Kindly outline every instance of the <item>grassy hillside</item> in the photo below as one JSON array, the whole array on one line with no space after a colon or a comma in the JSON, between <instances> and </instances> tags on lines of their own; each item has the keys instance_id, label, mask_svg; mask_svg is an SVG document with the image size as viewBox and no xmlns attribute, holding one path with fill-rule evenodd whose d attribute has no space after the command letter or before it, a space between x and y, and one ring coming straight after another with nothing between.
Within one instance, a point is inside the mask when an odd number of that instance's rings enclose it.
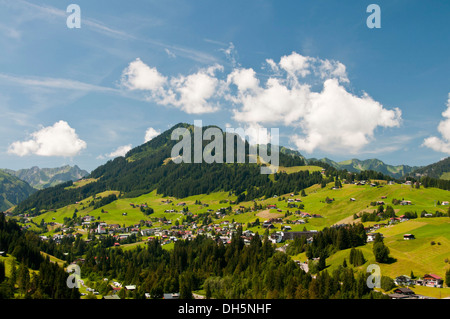
<instances>
[{"instance_id":1,"label":"grassy hillside","mask_svg":"<svg viewBox=\"0 0 450 319\"><path fill-rule=\"evenodd\" d=\"M16 205L21 201L25 199L31 194L36 191L30 185L16 177L9 174L1 170L0 171L0 211L6 210Z\"/></svg>"},{"instance_id":2,"label":"grassy hillside","mask_svg":"<svg viewBox=\"0 0 450 319\"><path fill-rule=\"evenodd\" d=\"M299 198L304 206L300 211L320 215L320 218L308 218L306 224L291 225L293 231L310 230L320 230L335 224L360 222L360 219L353 220L353 215L364 211L371 212L376 209L370 202L382 200L388 205L393 206L398 217L408 211L416 211L418 215L424 210L431 213L438 211L447 214L448 206L436 205L437 201L449 200L449 192L431 187L417 189L407 185L381 185L377 187L344 184L342 189L332 189L333 183L324 188L315 185L306 189L306 196L283 194L270 198L236 204L232 204L237 196L230 196L228 192L217 192L206 195L196 195L180 199L158 195L156 191L133 198L121 198L100 208L94 209L88 206L92 197L54 211L50 211L34 218L38 224L42 218L47 222L53 221L62 224L65 217L71 218L76 208L78 216L90 215L109 224L132 225L154 217L163 217L174 222L186 217L180 212L165 213L166 210L174 209L179 211L183 208L176 204L184 202L194 215L216 211L221 208L231 206L233 211L240 207L251 208L255 205L261 205L262 209L239 214L232 213L221 219L213 219L212 223L219 223L224 220L235 221L243 224L244 229L258 218L261 222L272 217L283 217L283 224L275 224L275 230L281 230L281 225L287 225L287 220L297 220L303 218L294 213L300 208L288 208L287 198ZM450 217L417 218L378 230L385 236L385 243L389 248L392 256L396 261L390 264L380 264L383 275L393 278L399 275L410 275L411 271L417 276L422 276L426 273L434 273L443 277L450 264L444 260L450 259ZM349 257L349 250L339 251L327 259L328 269L331 271ZM368 264L375 263L371 242L361 247L367 263L359 268L364 271ZM145 204L154 209L154 214L146 217L137 206ZM426 287L419 287L418 293L433 296L437 291ZM412 205L403 206L392 204L392 199L410 200ZM405 233L413 233L417 240L406 241L402 238ZM260 226L250 228L255 232L263 233L265 229ZM450 296L450 289L441 289L441 296ZM303 261L307 261L304 253L293 258ZM144 243L129 244L125 249L132 249ZM278 209L266 209L267 204L276 204ZM104 197L114 192L109 191L95 195ZM327 197L335 200L329 204L324 201ZM154 226L170 227L157 222ZM163 249L173 249L170 244ZM366 227L375 223L367 222ZM286 217L287 211L293 213ZM135 204L135 209L129 204ZM195 204L199 200L202 204ZM350 201L351 197L356 201Z\"/></svg>"}]
</instances>

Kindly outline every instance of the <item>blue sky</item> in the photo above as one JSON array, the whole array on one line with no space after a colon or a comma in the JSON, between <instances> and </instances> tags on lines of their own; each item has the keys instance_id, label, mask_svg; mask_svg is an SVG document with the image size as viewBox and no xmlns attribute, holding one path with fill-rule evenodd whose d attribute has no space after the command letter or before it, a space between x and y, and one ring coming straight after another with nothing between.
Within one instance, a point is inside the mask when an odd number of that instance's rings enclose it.
<instances>
[{"instance_id":1,"label":"blue sky","mask_svg":"<svg viewBox=\"0 0 450 319\"><path fill-rule=\"evenodd\" d=\"M39 1L0 1L0 168L20 169L33 166L52 167L68 164L91 170L129 149L145 142L147 130L149 138L179 122L201 120L206 124L237 128L279 127L281 144L298 150L307 157L326 157L336 160L378 158L389 164L428 165L450 155L450 58L450 25L448 21L450 3L442 1L208 1ZM381 10L381 29L371 29L366 26L367 5L377 3ZM72 3L79 5L81 12L81 28L68 28L66 7Z\"/></svg>"}]
</instances>

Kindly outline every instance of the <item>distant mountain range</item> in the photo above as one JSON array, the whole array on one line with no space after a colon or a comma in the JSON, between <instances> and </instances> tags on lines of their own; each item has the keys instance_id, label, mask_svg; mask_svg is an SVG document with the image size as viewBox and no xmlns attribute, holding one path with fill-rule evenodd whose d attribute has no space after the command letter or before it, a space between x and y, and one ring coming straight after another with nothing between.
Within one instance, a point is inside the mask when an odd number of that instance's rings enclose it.
<instances>
[{"instance_id":1,"label":"distant mountain range","mask_svg":"<svg viewBox=\"0 0 450 319\"><path fill-rule=\"evenodd\" d=\"M29 184L23 181L18 178L0 170L0 211L6 210L17 204L23 200L36 191L36 189L32 188Z\"/></svg>"},{"instance_id":2,"label":"distant mountain range","mask_svg":"<svg viewBox=\"0 0 450 319\"><path fill-rule=\"evenodd\" d=\"M310 162L313 161L318 161L326 163L335 168L339 170L345 169L350 172L359 172L367 170L371 170L379 172L391 176L395 178L400 178L406 175L408 175L422 167L415 166L401 165L394 166L387 164L378 159L370 159L364 160L354 159L338 162L332 160L327 158L319 159L315 159L313 158L306 160Z\"/></svg>"},{"instance_id":3,"label":"distant mountain range","mask_svg":"<svg viewBox=\"0 0 450 319\"><path fill-rule=\"evenodd\" d=\"M73 166L66 165L61 167L55 168L40 168L36 166L29 169L21 169L16 171L8 169L3 169L2 171L14 176L27 183L36 189L42 189L60 184L71 180L75 181L90 174L87 171L80 169L77 165Z\"/></svg>"}]
</instances>

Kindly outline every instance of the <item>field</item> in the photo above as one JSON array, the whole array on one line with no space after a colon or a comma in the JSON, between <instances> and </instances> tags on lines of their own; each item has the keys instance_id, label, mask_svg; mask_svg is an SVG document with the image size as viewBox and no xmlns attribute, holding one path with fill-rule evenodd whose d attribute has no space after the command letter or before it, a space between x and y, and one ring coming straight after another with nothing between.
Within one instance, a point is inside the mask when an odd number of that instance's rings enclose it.
<instances>
[{"instance_id":1,"label":"field","mask_svg":"<svg viewBox=\"0 0 450 319\"><path fill-rule=\"evenodd\" d=\"M274 224L275 229L270 231L279 231L287 220L295 221L303 218L296 211L320 215L320 217L307 219L305 224L291 225L293 231L306 230L320 230L335 224L360 222L360 219L354 220L353 215L362 212L372 212L377 206L371 206L371 202L382 201L394 208L398 217L408 211L415 212L420 216L423 210L432 213L438 211L444 213L445 217L418 218L380 229L385 238L385 242L396 262L389 264L380 264L383 274L393 278L399 275L410 275L411 271L417 276L422 276L426 273L434 273L443 277L450 264L444 260L450 259L450 220L447 216L448 206L436 205L437 201L450 200L448 191L432 188L415 188L405 185L382 185L375 187L364 185L344 184L342 189L332 189L334 182L322 188L318 184L305 189L306 196L283 194L270 198L232 204L237 198L226 192L218 192L206 195L198 195L180 199L158 195L156 191L134 198L122 198L95 210L88 206L92 198L68 206L54 211L50 211L34 218L38 224L42 218L47 222L53 221L62 224L65 217L72 217L76 208L78 216L90 215L109 224L117 224L129 226L154 217L163 217L174 222L185 217L181 211L186 206L193 215L216 211L221 208L232 206L233 212L238 208L250 208L249 212L238 214L230 214L221 219L213 219L213 224L225 220L242 223L244 230L248 224L258 219L262 222L267 219L281 217L286 221L282 224ZM345 257L348 263L349 249L338 252L327 259L328 269L331 271L343 262ZM368 262L360 267L362 271L371 263L375 262L372 250L372 244L368 243L360 248ZM138 206L144 204L154 209L154 214L145 217ZM301 199L302 208L294 207L288 208L288 199ZM392 205L392 199L410 200L413 205ZM123 250L145 245L145 241L122 246ZM416 240L405 241L402 236L406 233L415 234ZM263 233L265 229L260 226L250 228L255 232ZM306 262L304 253L292 258ZM420 291L424 290L423 294L428 295L436 291L426 292L427 287L419 287ZM277 209L265 209L268 204L277 204ZM96 195L104 197L114 192L110 191ZM251 211L255 204L263 208L257 211ZM162 246L165 249L173 249L173 243ZM164 213L171 208L179 212ZM445 288L440 294L450 295ZM334 200L330 203L324 201L327 197ZM376 222L366 222L366 226L372 225ZM186 203L179 207L178 203ZM153 226L163 226L158 223ZM301 204L296 202L290 204ZM129 205L134 204L136 208Z\"/></svg>"}]
</instances>

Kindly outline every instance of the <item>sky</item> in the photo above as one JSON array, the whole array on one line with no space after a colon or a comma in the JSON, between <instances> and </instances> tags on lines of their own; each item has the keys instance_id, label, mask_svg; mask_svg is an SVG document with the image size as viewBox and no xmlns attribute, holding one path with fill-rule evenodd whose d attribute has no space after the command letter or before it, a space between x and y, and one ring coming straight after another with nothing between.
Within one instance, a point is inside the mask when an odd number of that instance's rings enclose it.
<instances>
[{"instance_id":1,"label":"sky","mask_svg":"<svg viewBox=\"0 0 450 319\"><path fill-rule=\"evenodd\" d=\"M279 144L296 150L308 158L329 158L336 160L379 158L387 164L421 166L436 162L450 155L450 26L448 22L450 3L443 1L360 1L296 1L174 0L154 1L80 0L14 1L0 0L0 167L12 169L76 165L89 171L147 141L180 122L192 123L198 119L205 125L245 129L249 136L263 129L279 128ZM377 4L377 10L367 10L370 4ZM379 27L368 27L379 21Z\"/></svg>"}]
</instances>

